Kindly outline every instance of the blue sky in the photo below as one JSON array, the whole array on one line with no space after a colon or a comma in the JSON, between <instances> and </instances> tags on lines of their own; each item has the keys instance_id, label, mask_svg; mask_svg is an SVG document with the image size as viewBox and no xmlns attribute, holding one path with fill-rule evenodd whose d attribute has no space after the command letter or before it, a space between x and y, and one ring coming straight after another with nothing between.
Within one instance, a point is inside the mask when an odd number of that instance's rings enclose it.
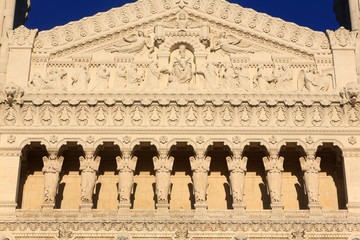
<instances>
[{"instance_id":1,"label":"blue sky","mask_svg":"<svg viewBox=\"0 0 360 240\"><path fill-rule=\"evenodd\" d=\"M324 31L327 29L335 30L339 27L333 12L333 0L230 0L230 2L236 3L244 7L252 8L257 11L266 13L272 16L281 18L287 21L294 22L299 25L308 27L315 30ZM37 28L40 30L47 30L59 25L63 25L71 21L75 21L87 16L91 16L99 12L107 11L112 8L121 6L128 2L134 2L131 0L126 1L120 0L63 0L59 1L51 0L31 0L32 5L32 9L29 14L29 18L25 25L29 28Z\"/></svg>"}]
</instances>

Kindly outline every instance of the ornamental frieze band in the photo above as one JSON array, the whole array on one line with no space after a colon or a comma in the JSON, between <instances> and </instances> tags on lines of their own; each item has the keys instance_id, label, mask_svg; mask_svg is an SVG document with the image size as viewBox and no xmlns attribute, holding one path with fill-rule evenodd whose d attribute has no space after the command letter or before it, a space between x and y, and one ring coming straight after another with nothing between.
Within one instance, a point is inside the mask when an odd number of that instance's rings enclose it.
<instances>
[{"instance_id":1,"label":"ornamental frieze band","mask_svg":"<svg viewBox=\"0 0 360 240\"><path fill-rule=\"evenodd\" d=\"M360 5L357 0L349 0L351 28L345 26L333 31L319 32L222 0L141 0L45 31L13 25L15 4L23 4L26 10L29 5L12 0L0 8L5 23L0 25L0 178L0 240L64 240L127 240L161 239L166 240L291 240L310 240L315 239L360 240L360 184L358 176L360 169L360 99L360 33Z\"/></svg>"}]
</instances>

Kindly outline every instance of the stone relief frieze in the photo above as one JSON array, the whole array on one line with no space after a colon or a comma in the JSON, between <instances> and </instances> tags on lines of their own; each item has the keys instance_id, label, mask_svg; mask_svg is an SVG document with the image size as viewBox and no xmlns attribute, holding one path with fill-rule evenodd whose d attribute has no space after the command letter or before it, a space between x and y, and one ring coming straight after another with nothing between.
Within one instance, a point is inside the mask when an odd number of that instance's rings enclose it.
<instances>
[{"instance_id":1,"label":"stone relief frieze","mask_svg":"<svg viewBox=\"0 0 360 240\"><path fill-rule=\"evenodd\" d=\"M193 102L180 104L172 103L168 105L160 104L157 102L150 102L143 105L138 103L129 105L117 102L109 104L92 102L87 104L75 102L71 103L62 102L55 106L48 103L39 104L35 105L26 103L22 106L16 105L10 106L5 104L2 109L3 113L0 124L14 127L22 125L31 126L81 126L85 127L96 126L109 126L113 127L132 126L144 127L149 126L160 126L170 128L181 126L188 127L201 127L212 126L233 127L241 127L245 128L250 126L269 127L301 127L326 128L329 126L340 127L345 126L354 127L360 125L360 109L357 103L355 106L347 105L334 104L324 107L318 104L307 106L298 103L293 106L288 106L283 103L268 106L262 103L258 105L251 105L244 103L216 105L209 103L203 103L199 106Z\"/></svg>"},{"instance_id":2,"label":"stone relief frieze","mask_svg":"<svg viewBox=\"0 0 360 240\"><path fill-rule=\"evenodd\" d=\"M50 64L33 65L28 86L29 92L68 91L79 94L91 92L159 92L184 91L222 93L237 92L257 92L261 93L276 92L328 92L334 90L333 79L334 75L330 65L318 66L311 54L307 56L291 53L290 61L275 62L276 57L271 54L274 50L273 46L265 46L267 41L256 42L256 37L250 39L248 33L232 30L216 23L205 20L192 12L192 6L199 11L228 20L235 16L237 24L246 24L250 28L260 28L263 33L271 34L280 20L276 19L217 0L210 3L199 1L180 2L166 1L160 4L155 1L139 1L94 17L84 19L61 28L41 32L36 41L43 41L49 38L58 41L72 42L82 36L75 36L82 31L104 32L101 30L107 27L115 29L119 20L128 22L132 19L142 19L160 11L168 11L163 9L149 11L149 7L158 9L162 6L178 9L166 17L131 29L118 30L91 50L78 50L92 56L89 64L76 64L74 53L65 58L60 54L68 54L69 50L61 50L58 55L53 55ZM309 35L303 34L309 30L284 23L278 28L282 31L294 30L297 35L295 42L304 37L305 46L314 47L320 33L309 31ZM277 54L283 54L283 59L288 58L289 52L275 50ZM34 57L38 57L35 48ZM85 58L77 62L86 62ZM211 10L215 5L217 9ZM248 17L247 21L241 20ZM179 41L179 37L185 40Z\"/></svg>"}]
</instances>

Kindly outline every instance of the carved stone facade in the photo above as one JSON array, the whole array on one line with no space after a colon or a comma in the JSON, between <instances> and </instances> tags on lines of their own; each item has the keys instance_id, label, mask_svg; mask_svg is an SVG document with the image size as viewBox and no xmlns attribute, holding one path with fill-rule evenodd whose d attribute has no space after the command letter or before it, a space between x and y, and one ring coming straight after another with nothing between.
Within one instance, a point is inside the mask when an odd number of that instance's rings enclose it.
<instances>
[{"instance_id":1,"label":"carved stone facade","mask_svg":"<svg viewBox=\"0 0 360 240\"><path fill-rule=\"evenodd\" d=\"M358 180L360 147L359 61L359 33L341 28L335 31L318 32L221 0L140 0L103 13L45 31L30 30L23 26L7 31L4 37L6 44L1 45L0 68L0 175L2 179L0 190L0 239L115 239L119 240L160 239L227 239L332 239L337 240L360 239L360 184Z\"/></svg>"}]
</instances>

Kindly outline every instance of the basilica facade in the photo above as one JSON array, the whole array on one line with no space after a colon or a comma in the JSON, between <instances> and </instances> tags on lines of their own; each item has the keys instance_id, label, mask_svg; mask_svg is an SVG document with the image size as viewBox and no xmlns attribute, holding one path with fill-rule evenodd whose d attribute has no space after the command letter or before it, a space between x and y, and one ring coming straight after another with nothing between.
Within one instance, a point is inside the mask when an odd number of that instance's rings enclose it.
<instances>
[{"instance_id":1,"label":"basilica facade","mask_svg":"<svg viewBox=\"0 0 360 240\"><path fill-rule=\"evenodd\" d=\"M245 240L318 239L351 240L360 239L360 127L360 36L358 32L360 2L349 0L352 31L342 27L335 31L318 32L223 0L141 0L45 31L13 26L14 16L8 13L15 9L15 0L4 0L0 56L0 178L0 239L140 240L154 239L173 240Z\"/></svg>"}]
</instances>

